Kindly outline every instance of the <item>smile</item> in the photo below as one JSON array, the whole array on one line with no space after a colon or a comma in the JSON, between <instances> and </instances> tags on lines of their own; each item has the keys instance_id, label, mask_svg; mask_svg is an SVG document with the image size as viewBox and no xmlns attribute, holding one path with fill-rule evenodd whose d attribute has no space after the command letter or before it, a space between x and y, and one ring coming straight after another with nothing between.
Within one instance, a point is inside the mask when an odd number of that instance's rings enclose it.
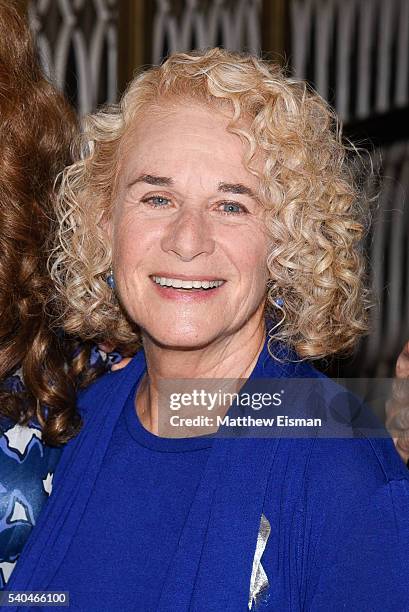
<instances>
[{"instance_id":1,"label":"smile","mask_svg":"<svg viewBox=\"0 0 409 612\"><path fill-rule=\"evenodd\" d=\"M190 290L205 290L214 289L219 287L225 283L225 281L217 279L212 280L188 279L175 278L158 276L150 276L154 283L163 287L171 287L175 289Z\"/></svg>"}]
</instances>

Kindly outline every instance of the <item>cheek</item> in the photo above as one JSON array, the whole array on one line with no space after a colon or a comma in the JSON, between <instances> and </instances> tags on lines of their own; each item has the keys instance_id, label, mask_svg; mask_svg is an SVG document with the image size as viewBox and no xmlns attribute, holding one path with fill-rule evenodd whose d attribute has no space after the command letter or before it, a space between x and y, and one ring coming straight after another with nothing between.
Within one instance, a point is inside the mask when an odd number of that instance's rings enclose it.
<instances>
[{"instance_id":1,"label":"cheek","mask_svg":"<svg viewBox=\"0 0 409 612\"><path fill-rule=\"evenodd\" d=\"M114 226L113 237L113 258L116 264L122 267L126 263L130 261L136 262L141 259L143 253L146 252L146 232L142 232L141 229L140 224L136 223L131 220L127 221L121 220L118 224Z\"/></svg>"},{"instance_id":2,"label":"cheek","mask_svg":"<svg viewBox=\"0 0 409 612\"><path fill-rule=\"evenodd\" d=\"M114 268L123 275L129 268L129 263L135 259L135 254L133 251L133 242L129 240L129 245L127 244L127 240L120 236L117 236L113 243L113 256Z\"/></svg>"},{"instance_id":3,"label":"cheek","mask_svg":"<svg viewBox=\"0 0 409 612\"><path fill-rule=\"evenodd\" d=\"M231 254L231 258L241 277L247 281L246 284L258 285L265 284L268 279L269 275L267 267L268 244L262 235L256 243L254 234L243 236L241 240L236 240L229 245L229 250Z\"/></svg>"}]
</instances>

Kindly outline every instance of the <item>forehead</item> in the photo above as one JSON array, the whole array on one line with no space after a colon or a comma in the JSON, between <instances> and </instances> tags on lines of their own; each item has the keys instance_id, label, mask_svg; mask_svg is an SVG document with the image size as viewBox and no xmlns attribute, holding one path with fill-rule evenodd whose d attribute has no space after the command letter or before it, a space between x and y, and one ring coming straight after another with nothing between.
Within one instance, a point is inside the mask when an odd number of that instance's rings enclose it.
<instances>
[{"instance_id":1,"label":"forehead","mask_svg":"<svg viewBox=\"0 0 409 612\"><path fill-rule=\"evenodd\" d=\"M163 173L164 169L172 170L181 167L193 166L221 171L220 164L231 170L241 173L248 173L244 163L246 147L239 136L228 131L228 126L232 118L232 113L229 109L221 107L190 102L165 105L146 109L128 128L124 137L122 159L124 172L132 172L136 169L146 171ZM242 128L246 123L243 119L237 126Z\"/></svg>"},{"instance_id":2,"label":"forehead","mask_svg":"<svg viewBox=\"0 0 409 612\"><path fill-rule=\"evenodd\" d=\"M133 121L128 127L128 134L136 133L140 139L150 134L145 132L148 126L152 132L156 127L179 131L185 128L195 126L200 129L202 126L216 128L224 131L234 115L228 103L211 104L194 100L173 99L168 101L166 99L157 104L149 104L143 107Z\"/></svg>"}]
</instances>

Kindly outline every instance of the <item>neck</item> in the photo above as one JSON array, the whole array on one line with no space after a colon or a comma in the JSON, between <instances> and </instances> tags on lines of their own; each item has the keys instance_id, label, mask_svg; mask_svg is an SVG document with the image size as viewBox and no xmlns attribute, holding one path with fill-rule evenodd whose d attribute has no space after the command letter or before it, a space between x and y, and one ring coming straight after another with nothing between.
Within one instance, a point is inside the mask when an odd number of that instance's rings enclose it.
<instances>
[{"instance_id":1,"label":"neck","mask_svg":"<svg viewBox=\"0 0 409 612\"><path fill-rule=\"evenodd\" d=\"M249 377L257 362L258 357L264 345L266 331L263 313L256 319L250 320L239 330L204 347L187 350L182 350L158 345L151 337L142 333L147 366L147 372L139 387L137 395L137 412L144 427L153 433L158 434L158 384L161 379L207 379L244 379Z\"/></svg>"}]
</instances>

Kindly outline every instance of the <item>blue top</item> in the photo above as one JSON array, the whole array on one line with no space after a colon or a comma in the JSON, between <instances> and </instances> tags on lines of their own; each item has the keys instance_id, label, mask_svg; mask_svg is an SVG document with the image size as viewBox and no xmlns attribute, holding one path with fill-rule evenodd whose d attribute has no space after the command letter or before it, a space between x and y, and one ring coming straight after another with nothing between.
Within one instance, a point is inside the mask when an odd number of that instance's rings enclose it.
<instances>
[{"instance_id":1,"label":"blue top","mask_svg":"<svg viewBox=\"0 0 409 612\"><path fill-rule=\"evenodd\" d=\"M250 610L290 612L323 611L395 612L409 609L409 584L406 559L409 548L409 474L389 439L368 439L356 432L356 439L213 438L210 448L187 452L186 465L192 461L185 487L171 466L180 453L137 448L143 478L124 472L122 443L132 444L129 423L135 436L146 436L156 444L170 442L153 439L150 433L142 431L128 401L145 369L144 355L141 351L124 370L104 376L83 394L81 401L85 425L79 436L67 444L55 475L53 492L10 580L10 590L49 590L69 587L73 610L107 612L113 609L165 612L236 612ZM321 376L306 363L279 363L270 357L266 343L250 378ZM108 560L107 548L114 547L116 558L109 561L111 577L100 565ZM121 507L115 506L114 494L108 487L104 494L105 477L114 488ZM103 595L95 602L95 584L104 574L108 579L97 584ZM176 500L168 482L178 483L181 500ZM79 572L73 567L79 560L79 545L84 555ZM195 464L194 454L207 456L202 465ZM121 601L112 608L113 590ZM137 497L142 491L147 503L145 508ZM118 572L115 567L118 555L123 556ZM331 395L333 384L329 380L326 391ZM124 508L124 504L130 504L136 515ZM165 455L170 466L161 465ZM128 457L130 472L134 458ZM148 474L154 475L154 482L146 479ZM144 540L139 544L135 530ZM139 581L147 579L146 589ZM85 528L92 529L89 539ZM135 582L127 579L130 571ZM121 448L114 444L121 439Z\"/></svg>"},{"instance_id":2,"label":"blue top","mask_svg":"<svg viewBox=\"0 0 409 612\"><path fill-rule=\"evenodd\" d=\"M41 428L37 421L33 420L25 426L21 426L5 418L1 418L0 423L0 589L4 588L11 574L34 525L37 521L43 506L52 490L53 476L62 452L62 447L50 447L43 442ZM107 369L121 358L117 353L106 354L95 347L90 354L90 367L100 367L103 361ZM21 393L25 389L20 369L1 384L5 389L13 393Z\"/></svg>"},{"instance_id":3,"label":"blue top","mask_svg":"<svg viewBox=\"0 0 409 612\"><path fill-rule=\"evenodd\" d=\"M70 609L85 610L127 610L131 602L140 602L140 610L156 610L160 594L159 586L163 583L189 512L191 504L210 451L212 439L200 438L165 439L154 435L142 426L136 414L134 400L135 390L133 388L115 428L88 504L62 564L53 579L51 589L70 591ZM103 546L96 546L95 542L103 542Z\"/></svg>"}]
</instances>

